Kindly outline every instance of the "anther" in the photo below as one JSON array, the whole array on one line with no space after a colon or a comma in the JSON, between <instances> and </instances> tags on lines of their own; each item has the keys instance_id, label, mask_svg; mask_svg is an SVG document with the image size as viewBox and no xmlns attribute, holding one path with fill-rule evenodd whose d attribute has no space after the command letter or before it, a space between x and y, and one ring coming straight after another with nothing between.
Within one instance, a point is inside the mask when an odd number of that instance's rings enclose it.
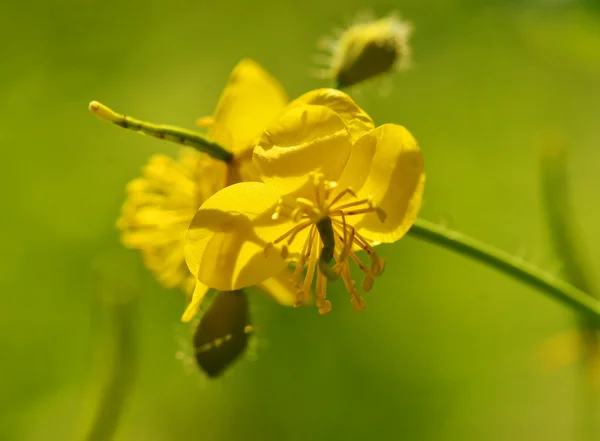
<instances>
[{"instance_id":1,"label":"anther","mask_svg":"<svg viewBox=\"0 0 600 441\"><path fill-rule=\"evenodd\" d=\"M379 258L373 251L370 256L371 260L371 272L374 276L378 276L382 274L384 269L384 260Z\"/></svg>"},{"instance_id":2,"label":"anther","mask_svg":"<svg viewBox=\"0 0 600 441\"><path fill-rule=\"evenodd\" d=\"M372 288L374 284L374 279L373 275L369 274L367 274L364 279L362 285L362 290L365 292L369 292Z\"/></svg>"},{"instance_id":3,"label":"anther","mask_svg":"<svg viewBox=\"0 0 600 441\"><path fill-rule=\"evenodd\" d=\"M366 305L366 303L362 296L358 295L351 298L351 304L353 308L356 312L359 312L365 309Z\"/></svg>"},{"instance_id":4,"label":"anther","mask_svg":"<svg viewBox=\"0 0 600 441\"><path fill-rule=\"evenodd\" d=\"M305 301L305 293L303 289L298 289L296 292L296 300L294 306L294 307L298 307L302 305Z\"/></svg>"},{"instance_id":5,"label":"anther","mask_svg":"<svg viewBox=\"0 0 600 441\"><path fill-rule=\"evenodd\" d=\"M321 315L324 315L330 312L331 312L332 308L331 302L328 300L324 300L321 305L322 306L318 306L318 310Z\"/></svg>"},{"instance_id":6,"label":"anther","mask_svg":"<svg viewBox=\"0 0 600 441\"><path fill-rule=\"evenodd\" d=\"M270 242L266 244L263 250L263 253L265 257L268 257L269 253L273 250L274 246L275 245L271 242Z\"/></svg>"},{"instance_id":7,"label":"anther","mask_svg":"<svg viewBox=\"0 0 600 441\"><path fill-rule=\"evenodd\" d=\"M385 211L379 207L375 206L374 208L375 212L379 219L382 223L386 221L387 215Z\"/></svg>"}]
</instances>

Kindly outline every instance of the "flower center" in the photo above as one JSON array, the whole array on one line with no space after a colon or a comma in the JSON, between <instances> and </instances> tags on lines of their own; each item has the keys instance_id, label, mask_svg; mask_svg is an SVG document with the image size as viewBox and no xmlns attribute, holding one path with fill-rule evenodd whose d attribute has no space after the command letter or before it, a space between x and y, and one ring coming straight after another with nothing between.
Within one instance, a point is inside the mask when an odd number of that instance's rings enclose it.
<instances>
[{"instance_id":1,"label":"flower center","mask_svg":"<svg viewBox=\"0 0 600 441\"><path fill-rule=\"evenodd\" d=\"M294 221L295 226L269 244L267 248L280 244L283 259L291 258L298 261L292 279L297 288L296 306L304 303L309 297L312 284L316 274L316 304L321 314L331 311L331 303L326 298L327 280L334 280L341 277L350 295L353 308L358 311L364 309L365 301L359 293L351 276L349 263L351 259L364 274L362 290L366 292L372 288L375 278L383 272L384 261L378 257L369 241L357 232L352 221L353 216L369 213L375 213L381 222L385 222L385 211L373 204L371 197L360 199L351 188L339 190L337 183L325 180L321 173L311 173L309 179L312 189L310 198L298 197L291 204L281 198L272 216L272 220L287 219ZM289 247L294 241L299 233L309 229L300 254L290 257ZM356 250L365 250L371 264L366 266L356 254ZM306 276L302 280L302 270L307 267ZM335 264L331 266L331 260L335 260Z\"/></svg>"}]
</instances>

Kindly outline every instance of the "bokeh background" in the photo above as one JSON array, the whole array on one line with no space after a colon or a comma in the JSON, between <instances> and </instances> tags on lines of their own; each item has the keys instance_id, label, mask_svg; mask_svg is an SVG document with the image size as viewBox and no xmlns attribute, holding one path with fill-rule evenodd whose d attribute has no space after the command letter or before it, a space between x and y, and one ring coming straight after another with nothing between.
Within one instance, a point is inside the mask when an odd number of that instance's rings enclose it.
<instances>
[{"instance_id":1,"label":"bokeh background","mask_svg":"<svg viewBox=\"0 0 600 441\"><path fill-rule=\"evenodd\" d=\"M53 2L4 2L0 12L1 55L0 82L2 229L0 332L0 440L84 440L96 411L101 389L111 364L109 345L117 321L105 301L139 295L131 313L130 351L122 354L124 375L132 372L131 393L121 416L115 440L440 440L579 440L582 408L578 365L550 372L535 355L549 337L577 326L574 315L552 299L480 264L411 238L380 249L389 266L367 298L368 308L361 314L354 313L340 282L332 288L333 313L321 318L314 308L285 309L258 294L252 296L253 320L258 329L252 350L221 379L210 382L190 364L190 327L178 323L185 302L179 291L160 288L136 254L121 248L115 226L125 188L154 151L175 154L178 147L104 124L86 110L93 98L137 118L192 128L196 118L211 114L232 67L244 56L256 59L279 79L292 97L329 83L310 76L318 38L349 22L356 12L369 8L379 15L395 9L414 24L414 69L392 77L390 93L381 95L381 81L363 87L353 95L378 123L395 122L407 126L417 138L425 154L428 180L422 217L449 225L558 273L559 263L549 243L540 195L539 144L545 133L562 133L568 147L573 205L594 274L600 270L599 140L600 134L600 10L595 2L559 1L406 0L402 2L316 1L133 1L61 0Z\"/></svg>"}]
</instances>

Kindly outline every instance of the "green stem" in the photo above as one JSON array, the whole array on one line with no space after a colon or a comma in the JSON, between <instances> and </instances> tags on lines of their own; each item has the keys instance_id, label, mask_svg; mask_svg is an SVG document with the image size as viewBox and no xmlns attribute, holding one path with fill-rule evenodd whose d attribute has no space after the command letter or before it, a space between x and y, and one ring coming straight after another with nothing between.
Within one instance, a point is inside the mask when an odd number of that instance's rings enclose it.
<instances>
[{"instance_id":1,"label":"green stem","mask_svg":"<svg viewBox=\"0 0 600 441\"><path fill-rule=\"evenodd\" d=\"M548 225L555 251L563 266L564 275L571 283L587 293L597 298L597 290L588 270L589 266L581 251L580 242L575 233L572 207L570 202L566 164L566 151L564 145L557 139L552 139L544 144L541 154L542 168L542 192Z\"/></svg>"},{"instance_id":2,"label":"green stem","mask_svg":"<svg viewBox=\"0 0 600 441\"><path fill-rule=\"evenodd\" d=\"M567 154L564 141L560 135L547 136L542 145L540 158L541 162L542 193L547 222L555 253L563 265L562 270L566 279L595 298L599 297L598 292L590 273L588 262L582 255L579 237L575 233L575 224L568 183ZM589 440L596 439L597 429L597 411L599 403L593 378L595 367L595 358L599 348L599 338L597 325L590 321L588 317L584 317L578 321L586 350L586 355L581 366L581 388L583 400L582 404L581 423L582 439Z\"/></svg>"},{"instance_id":3,"label":"green stem","mask_svg":"<svg viewBox=\"0 0 600 441\"><path fill-rule=\"evenodd\" d=\"M136 363L134 321L135 307L135 301L126 301L120 303L116 302L109 306L110 319L110 355L104 360L107 364L107 379L103 387L95 415L85 441L107 441L112 439L119 425L121 417L133 384Z\"/></svg>"},{"instance_id":4,"label":"green stem","mask_svg":"<svg viewBox=\"0 0 600 441\"><path fill-rule=\"evenodd\" d=\"M477 260L497 269L516 279L532 286L561 302L575 311L583 314L595 323L600 324L600 303L584 292L529 263L516 258L508 253L476 240L458 232L453 231L422 219L417 219L409 232L411 236L436 244Z\"/></svg>"},{"instance_id":5,"label":"green stem","mask_svg":"<svg viewBox=\"0 0 600 441\"><path fill-rule=\"evenodd\" d=\"M119 114L102 104L96 101L92 101L89 105L90 111L103 120L114 124L124 128L139 132L146 135L183 145L192 147L201 152L206 153L214 158L228 163L233 160L233 154L220 145L209 140L201 134L188 130L174 126L153 124L124 115Z\"/></svg>"}]
</instances>

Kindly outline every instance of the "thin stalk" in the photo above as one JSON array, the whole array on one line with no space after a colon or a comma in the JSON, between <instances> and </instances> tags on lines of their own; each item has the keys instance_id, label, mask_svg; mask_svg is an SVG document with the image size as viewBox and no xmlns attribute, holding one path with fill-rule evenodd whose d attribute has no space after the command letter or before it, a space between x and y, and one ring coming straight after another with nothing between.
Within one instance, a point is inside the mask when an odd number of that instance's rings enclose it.
<instances>
[{"instance_id":1,"label":"thin stalk","mask_svg":"<svg viewBox=\"0 0 600 441\"><path fill-rule=\"evenodd\" d=\"M110 354L104 359L106 364L105 380L94 417L85 439L87 441L108 441L112 439L117 430L134 382L136 362L135 338L134 325L135 302L112 303L109 307L110 322L109 339Z\"/></svg>"},{"instance_id":2,"label":"thin stalk","mask_svg":"<svg viewBox=\"0 0 600 441\"><path fill-rule=\"evenodd\" d=\"M575 224L568 183L567 158L565 144L560 136L554 136L545 140L541 152L541 160L542 194L549 231L556 255L560 258L562 265L562 271L567 280L593 297L598 298L598 291L590 274L588 262L583 256L580 245L581 241L575 233ZM581 365L581 385L583 401L582 405L583 409L581 422L582 440L595 440L598 432L596 423L597 417L598 401L595 381L596 357L599 351L598 326L587 317L583 317L578 321L585 349L585 356Z\"/></svg>"},{"instance_id":3,"label":"thin stalk","mask_svg":"<svg viewBox=\"0 0 600 441\"><path fill-rule=\"evenodd\" d=\"M94 317L98 318L99 337L97 345L93 374L91 379L94 391L97 384L100 388L97 393L90 393L90 397L94 397L93 417L85 425L85 435L81 438L87 441L109 441L113 439L119 427L130 398L135 381L138 360L137 347L136 319L140 293L138 274L133 263L133 254L111 253L99 254L92 264L91 288L95 294Z\"/></svg>"},{"instance_id":4,"label":"thin stalk","mask_svg":"<svg viewBox=\"0 0 600 441\"><path fill-rule=\"evenodd\" d=\"M533 287L555 299L576 312L588 317L591 322L600 325L600 303L590 296L572 285L561 280L530 263L526 262L498 249L463 234L422 219L417 219L408 234L412 236L443 247L486 264L516 279Z\"/></svg>"},{"instance_id":5,"label":"thin stalk","mask_svg":"<svg viewBox=\"0 0 600 441\"><path fill-rule=\"evenodd\" d=\"M541 159L542 163L542 194L548 223L554 249L562 264L562 270L567 280L591 296L598 298L598 291L588 270L589 266L581 251L580 241L575 232L573 214L570 200L566 164L566 151L563 145L556 141L545 144L542 149Z\"/></svg>"},{"instance_id":6,"label":"thin stalk","mask_svg":"<svg viewBox=\"0 0 600 441\"><path fill-rule=\"evenodd\" d=\"M202 134L174 126L153 124L132 117L117 113L106 106L96 101L92 101L89 105L90 111L101 119L126 129L132 130L146 135L183 145L192 147L201 152L206 153L214 158L222 161L228 163L233 160L233 154L222 146L206 138Z\"/></svg>"}]
</instances>

